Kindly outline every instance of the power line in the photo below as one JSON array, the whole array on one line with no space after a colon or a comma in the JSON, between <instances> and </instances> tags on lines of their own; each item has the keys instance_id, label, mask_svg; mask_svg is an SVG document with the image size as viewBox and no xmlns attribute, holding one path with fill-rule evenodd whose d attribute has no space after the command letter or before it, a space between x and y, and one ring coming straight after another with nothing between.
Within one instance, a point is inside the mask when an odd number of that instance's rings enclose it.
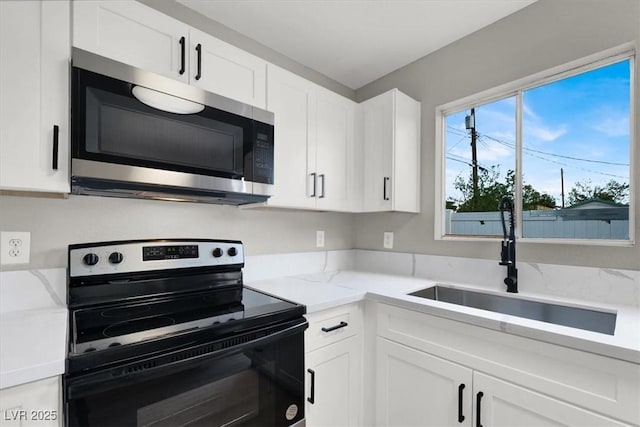
<instances>
[{"instance_id":1,"label":"power line","mask_svg":"<svg viewBox=\"0 0 640 427\"><path fill-rule=\"evenodd\" d=\"M529 151L551 156L573 160L594 163L611 165L622 166L629 166L629 163L619 163L615 162L601 161L590 159L579 158L575 157L556 154L533 149L531 148L523 147L523 150ZM480 136L504 144L511 148L515 148L515 144L504 141L498 139L485 134L481 134Z\"/></svg>"},{"instance_id":2,"label":"power line","mask_svg":"<svg viewBox=\"0 0 640 427\"><path fill-rule=\"evenodd\" d=\"M526 153L527 155L538 158L545 161L550 162L561 165L588 172L601 175L624 179L628 179L628 177L624 176L597 171L570 164L563 162L543 157L539 155L531 153ZM494 138L489 138L495 141L510 148L515 148L511 144L503 141L498 140Z\"/></svg>"}]
</instances>

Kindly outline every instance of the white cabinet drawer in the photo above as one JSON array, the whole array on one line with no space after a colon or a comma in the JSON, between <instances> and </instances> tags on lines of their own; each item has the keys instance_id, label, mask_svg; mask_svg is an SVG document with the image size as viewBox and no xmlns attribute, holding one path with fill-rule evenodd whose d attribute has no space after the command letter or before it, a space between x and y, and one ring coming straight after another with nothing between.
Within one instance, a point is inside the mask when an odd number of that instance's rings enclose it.
<instances>
[{"instance_id":1,"label":"white cabinet drawer","mask_svg":"<svg viewBox=\"0 0 640 427\"><path fill-rule=\"evenodd\" d=\"M359 304L351 304L332 309L307 315L309 323L309 328L305 334L305 351L309 352L319 348L347 338L361 332L362 326L362 310Z\"/></svg>"}]
</instances>

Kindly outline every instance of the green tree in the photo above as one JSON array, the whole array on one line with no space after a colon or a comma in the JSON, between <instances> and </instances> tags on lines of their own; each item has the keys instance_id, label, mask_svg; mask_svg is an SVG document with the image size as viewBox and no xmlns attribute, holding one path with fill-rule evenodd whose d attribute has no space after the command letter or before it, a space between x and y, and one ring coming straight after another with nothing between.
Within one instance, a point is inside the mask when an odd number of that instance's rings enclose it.
<instances>
[{"instance_id":1,"label":"green tree","mask_svg":"<svg viewBox=\"0 0 640 427\"><path fill-rule=\"evenodd\" d=\"M478 175L478 194L474 198L473 189L473 182L471 174L467 179L459 175L454 182L454 188L461 192L462 196L461 200L447 202L449 206L457 204L459 212L471 212L496 211L500 201L506 194L514 198L515 190L515 172L508 169L504 182L500 182L500 172L498 167L494 165L489 169L480 169ZM556 205L554 196L537 191L531 184L523 184L523 210L535 210L547 208L555 208Z\"/></svg>"},{"instance_id":2,"label":"green tree","mask_svg":"<svg viewBox=\"0 0 640 427\"><path fill-rule=\"evenodd\" d=\"M499 203L503 196L514 193L509 191L509 185L499 182L500 173L497 166L493 166L489 169L483 168L478 171L478 194L474 195L473 179L471 174L465 179L461 175L457 176L454 182L454 188L462 193L462 199L458 201L458 212L472 212L493 211L497 210Z\"/></svg>"},{"instance_id":3,"label":"green tree","mask_svg":"<svg viewBox=\"0 0 640 427\"><path fill-rule=\"evenodd\" d=\"M597 199L609 201L622 204L629 204L629 183L621 183L613 179L602 186L593 186L591 179L584 180L576 182L568 194L568 202L569 206L589 200L593 199Z\"/></svg>"}]
</instances>

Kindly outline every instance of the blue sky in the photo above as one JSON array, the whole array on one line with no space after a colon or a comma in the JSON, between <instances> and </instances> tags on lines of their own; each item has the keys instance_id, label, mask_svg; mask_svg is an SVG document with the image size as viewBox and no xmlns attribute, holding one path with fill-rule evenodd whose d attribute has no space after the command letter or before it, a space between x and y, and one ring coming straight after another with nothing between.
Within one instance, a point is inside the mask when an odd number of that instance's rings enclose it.
<instances>
[{"instance_id":1,"label":"blue sky","mask_svg":"<svg viewBox=\"0 0 640 427\"><path fill-rule=\"evenodd\" d=\"M561 200L560 168L564 169L565 194L569 192L575 182L590 180L593 185L602 185L612 179L621 182L629 182L630 61L626 60L526 91L523 96L523 164L524 182L555 197L559 205ZM498 164L503 179L508 169L515 169L515 96L476 108L476 128L481 136L477 148L479 164L487 168ZM446 198L459 198L452 184L457 175L468 176L471 170L471 153L469 132L465 130L464 119L469 109L446 117Z\"/></svg>"}]
</instances>

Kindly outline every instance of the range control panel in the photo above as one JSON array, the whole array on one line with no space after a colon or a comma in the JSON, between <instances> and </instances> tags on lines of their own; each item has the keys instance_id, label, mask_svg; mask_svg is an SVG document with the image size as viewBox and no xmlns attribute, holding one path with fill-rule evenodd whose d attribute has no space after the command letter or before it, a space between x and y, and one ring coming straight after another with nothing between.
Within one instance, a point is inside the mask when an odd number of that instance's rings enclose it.
<instances>
[{"instance_id":1,"label":"range control panel","mask_svg":"<svg viewBox=\"0 0 640 427\"><path fill-rule=\"evenodd\" d=\"M139 272L169 269L216 266L243 265L244 259L243 246L241 241L218 240L188 241L166 240L151 240L147 241L121 242L107 242L96 244L69 245L69 265L70 277L90 276L131 272Z\"/></svg>"}]
</instances>

